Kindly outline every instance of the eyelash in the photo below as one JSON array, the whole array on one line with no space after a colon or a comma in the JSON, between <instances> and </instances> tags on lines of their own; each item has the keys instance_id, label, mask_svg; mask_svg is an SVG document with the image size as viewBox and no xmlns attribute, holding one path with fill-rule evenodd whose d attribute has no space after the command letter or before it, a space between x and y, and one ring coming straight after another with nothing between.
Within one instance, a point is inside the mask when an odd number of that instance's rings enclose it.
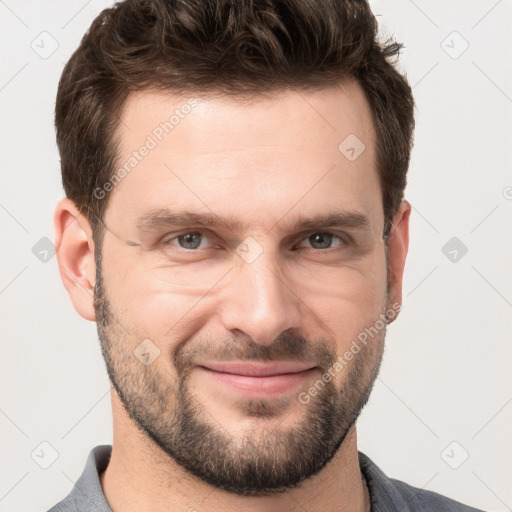
<instances>
[{"instance_id":1,"label":"eyelash","mask_svg":"<svg viewBox=\"0 0 512 512\"><path fill-rule=\"evenodd\" d=\"M350 245L354 245L354 242L350 236L345 233L339 233L331 231L321 231L312 231L308 233L304 237L300 239L298 243L303 242L315 234L326 234L331 235L342 243L337 248ZM205 249L186 249L170 243L170 242L188 234L199 234L208 237L208 236L205 232L192 230L176 234L172 238L162 239L159 245L166 246L172 246L184 253L192 253ZM336 247L330 247L323 249L317 249L310 247L305 247L319 253L327 253L336 249Z\"/></svg>"}]
</instances>

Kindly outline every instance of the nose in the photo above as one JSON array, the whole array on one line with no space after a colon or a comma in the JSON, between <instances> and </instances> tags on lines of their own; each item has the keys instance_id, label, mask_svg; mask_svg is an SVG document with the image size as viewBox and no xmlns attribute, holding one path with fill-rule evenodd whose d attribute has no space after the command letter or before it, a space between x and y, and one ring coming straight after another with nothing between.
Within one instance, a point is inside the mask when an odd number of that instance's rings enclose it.
<instances>
[{"instance_id":1,"label":"nose","mask_svg":"<svg viewBox=\"0 0 512 512\"><path fill-rule=\"evenodd\" d=\"M224 327L233 333L238 335L242 333L249 336L257 343L269 345L279 334L288 329L300 327L301 320L300 299L291 288L278 264L272 256L267 256L264 251L252 264L244 261L231 272L231 279L224 289L225 295L220 310L220 316Z\"/></svg>"}]
</instances>

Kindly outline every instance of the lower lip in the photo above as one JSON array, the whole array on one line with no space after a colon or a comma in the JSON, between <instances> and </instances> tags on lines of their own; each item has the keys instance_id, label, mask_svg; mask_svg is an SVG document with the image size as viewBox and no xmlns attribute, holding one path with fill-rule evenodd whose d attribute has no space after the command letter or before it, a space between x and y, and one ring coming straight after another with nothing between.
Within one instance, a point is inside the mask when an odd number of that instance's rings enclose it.
<instances>
[{"instance_id":1,"label":"lower lip","mask_svg":"<svg viewBox=\"0 0 512 512\"><path fill-rule=\"evenodd\" d=\"M266 397L280 395L284 393L293 391L301 385L315 372L316 368L296 373L290 373L267 376L249 376L220 372L203 367L198 368L212 380L220 384L245 395Z\"/></svg>"}]
</instances>

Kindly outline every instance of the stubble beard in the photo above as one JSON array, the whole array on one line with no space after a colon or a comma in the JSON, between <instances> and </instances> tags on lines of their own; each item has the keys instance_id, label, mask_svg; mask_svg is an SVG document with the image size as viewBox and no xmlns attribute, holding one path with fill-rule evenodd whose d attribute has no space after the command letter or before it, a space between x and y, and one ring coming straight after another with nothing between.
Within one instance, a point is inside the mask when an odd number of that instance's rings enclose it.
<instances>
[{"instance_id":1,"label":"stubble beard","mask_svg":"<svg viewBox=\"0 0 512 512\"><path fill-rule=\"evenodd\" d=\"M363 347L341 371L346 373L341 389L336 388L335 381L331 380L305 405L299 422L294 422L293 427L267 426L269 419L274 420L290 402L290 397L267 400L243 400L237 403L241 413L254 419L253 427L239 435L232 435L218 423L189 389L191 360L177 353L174 358L175 377L155 363L145 366L134 356L133 351L140 341L135 340L121 325L120 320L113 312L105 291L100 262L98 260L95 300L97 326L102 352L110 380L126 411L140 431L164 453L190 473L216 488L241 496L269 496L284 493L322 470L335 455L366 404L379 371L384 347L385 327L374 340ZM273 348L279 346L279 354L294 354L295 359L308 340L283 334L270 346L251 344L250 357L277 355ZM317 352L321 360L319 378L331 368L337 356L325 347ZM215 340L207 345L215 347Z\"/></svg>"}]
</instances>

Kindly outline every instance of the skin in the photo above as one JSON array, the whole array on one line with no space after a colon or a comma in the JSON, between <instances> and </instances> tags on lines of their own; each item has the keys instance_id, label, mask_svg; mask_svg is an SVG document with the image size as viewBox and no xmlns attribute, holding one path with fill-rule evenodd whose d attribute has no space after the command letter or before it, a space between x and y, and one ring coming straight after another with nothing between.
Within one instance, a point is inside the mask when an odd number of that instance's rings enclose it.
<instances>
[{"instance_id":1,"label":"skin","mask_svg":"<svg viewBox=\"0 0 512 512\"><path fill-rule=\"evenodd\" d=\"M369 106L360 85L350 80L341 87L305 93L286 91L244 102L212 95L197 98L198 105L114 188L105 211L101 269L94 257L95 248L90 224L69 199L61 200L55 214L57 253L62 278L78 314L96 323L112 383L113 455L100 483L113 511L200 510L258 510L369 511L369 501L358 463L355 421L368 397L380 365L385 335L385 326L339 371L333 372L331 381L305 404L298 399L299 392L307 392L365 329L375 325L381 314L401 303L402 276L407 252L410 205L404 201L395 216L388 241L388 262L382 237L384 220L375 149L375 131ZM310 361L317 368L296 389L268 399L246 400L236 392L214 383L197 368L200 363L230 359ZM120 162L125 162L163 120L188 99L155 91L132 93L124 107L118 132ZM141 231L137 229L137 220L156 210L170 207L235 219L241 224L233 231L224 223L206 228L161 225ZM367 229L319 226L304 233L293 228L298 216L308 217L340 210L361 213L367 220ZM357 249L334 237L331 248L312 246L310 234L327 232L349 234L358 241ZM351 133L365 143L365 151L352 162L337 147ZM159 353L152 363L144 366L133 353L146 338ZM176 235L199 231L204 235L198 249L181 248ZM252 236L251 254L262 252L251 263L243 259L236 250ZM214 463L213 475L207 474L203 461ZM257 473L262 479L251 486L247 477ZM327 422L321 436L315 428L319 421ZM300 461L317 461L301 471ZM277 468L273 479L265 470Z\"/></svg>"}]
</instances>

